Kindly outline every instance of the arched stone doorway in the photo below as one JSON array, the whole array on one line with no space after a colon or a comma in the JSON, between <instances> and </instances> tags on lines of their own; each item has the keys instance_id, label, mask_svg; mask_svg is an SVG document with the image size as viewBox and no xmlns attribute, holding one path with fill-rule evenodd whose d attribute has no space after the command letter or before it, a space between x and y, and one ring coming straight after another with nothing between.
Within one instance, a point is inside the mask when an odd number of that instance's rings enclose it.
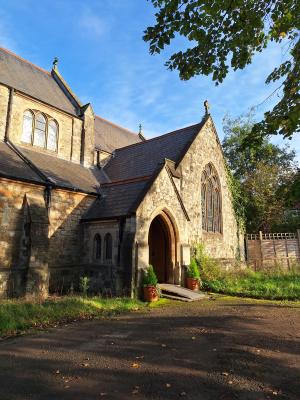
<instances>
[{"instance_id":1,"label":"arched stone doorway","mask_svg":"<svg viewBox=\"0 0 300 400\"><path fill-rule=\"evenodd\" d=\"M154 218L150 225L148 238L149 250L149 262L153 267L156 273L159 283L175 283L175 267L177 263L177 239L175 230L171 220L165 212L162 212Z\"/></svg>"}]
</instances>

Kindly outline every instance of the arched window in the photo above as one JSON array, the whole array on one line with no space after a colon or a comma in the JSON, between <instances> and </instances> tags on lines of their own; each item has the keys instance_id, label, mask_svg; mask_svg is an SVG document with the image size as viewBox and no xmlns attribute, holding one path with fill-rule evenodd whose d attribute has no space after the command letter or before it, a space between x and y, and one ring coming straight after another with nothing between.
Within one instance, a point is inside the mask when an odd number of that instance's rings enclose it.
<instances>
[{"instance_id":1,"label":"arched window","mask_svg":"<svg viewBox=\"0 0 300 400\"><path fill-rule=\"evenodd\" d=\"M54 120L50 120L48 126L47 145L47 149L52 151L56 151L57 149L57 145L58 129L58 125L56 121Z\"/></svg>"},{"instance_id":2,"label":"arched window","mask_svg":"<svg viewBox=\"0 0 300 400\"><path fill-rule=\"evenodd\" d=\"M38 113L36 116L35 120L35 124L34 137L33 144L40 147L45 147L46 139L46 120L42 113Z\"/></svg>"},{"instance_id":3,"label":"arched window","mask_svg":"<svg viewBox=\"0 0 300 400\"><path fill-rule=\"evenodd\" d=\"M109 233L108 233L105 235L104 242L105 260L111 260L112 258L112 235Z\"/></svg>"},{"instance_id":4,"label":"arched window","mask_svg":"<svg viewBox=\"0 0 300 400\"><path fill-rule=\"evenodd\" d=\"M202 218L202 229L207 232L215 232L222 233L222 225L221 220L222 216L221 209L221 193L219 180L218 175L213 165L210 163L205 166L205 167L201 177L201 196Z\"/></svg>"},{"instance_id":5,"label":"arched window","mask_svg":"<svg viewBox=\"0 0 300 400\"><path fill-rule=\"evenodd\" d=\"M102 243L101 236L98 234L97 233L94 237L94 243L93 250L94 258L98 260L101 258L101 251Z\"/></svg>"},{"instance_id":6,"label":"arched window","mask_svg":"<svg viewBox=\"0 0 300 400\"><path fill-rule=\"evenodd\" d=\"M26 110L23 115L23 125L22 138L22 142L27 143L32 143L33 121L33 115L31 111L27 110Z\"/></svg>"}]
</instances>

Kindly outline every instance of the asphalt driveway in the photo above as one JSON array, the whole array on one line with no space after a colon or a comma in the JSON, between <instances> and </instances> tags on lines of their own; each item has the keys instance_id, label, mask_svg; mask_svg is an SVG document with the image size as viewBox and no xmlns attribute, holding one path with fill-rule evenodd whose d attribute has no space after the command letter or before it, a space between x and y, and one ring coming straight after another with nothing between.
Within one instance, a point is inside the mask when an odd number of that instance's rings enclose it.
<instances>
[{"instance_id":1,"label":"asphalt driveway","mask_svg":"<svg viewBox=\"0 0 300 400\"><path fill-rule=\"evenodd\" d=\"M279 399L300 400L300 308L295 306L285 306L269 303L244 300L231 300L221 298L214 301L206 300L193 303L176 303L152 309L145 313L138 312L115 318L73 323L69 325L54 328L49 331L11 339L0 342L0 400L55 399L61 400L120 399L197 399L244 400Z\"/></svg>"}]
</instances>

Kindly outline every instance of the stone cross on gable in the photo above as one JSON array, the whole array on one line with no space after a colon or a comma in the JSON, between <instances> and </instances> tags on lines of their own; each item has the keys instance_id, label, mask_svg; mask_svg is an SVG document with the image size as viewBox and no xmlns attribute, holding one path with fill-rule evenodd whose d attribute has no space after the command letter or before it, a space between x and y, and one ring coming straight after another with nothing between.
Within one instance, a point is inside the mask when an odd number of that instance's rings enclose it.
<instances>
[{"instance_id":1,"label":"stone cross on gable","mask_svg":"<svg viewBox=\"0 0 300 400\"><path fill-rule=\"evenodd\" d=\"M204 103L205 111L205 115L208 115L209 113L209 109L210 107L207 99L206 101L205 99Z\"/></svg>"}]
</instances>

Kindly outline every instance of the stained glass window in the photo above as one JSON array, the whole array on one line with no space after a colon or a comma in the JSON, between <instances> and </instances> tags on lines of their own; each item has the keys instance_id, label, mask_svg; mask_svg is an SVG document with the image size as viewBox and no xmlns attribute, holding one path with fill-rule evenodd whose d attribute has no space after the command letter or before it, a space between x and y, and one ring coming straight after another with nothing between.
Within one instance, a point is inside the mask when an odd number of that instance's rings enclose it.
<instances>
[{"instance_id":1,"label":"stained glass window","mask_svg":"<svg viewBox=\"0 0 300 400\"><path fill-rule=\"evenodd\" d=\"M28 110L24 112L23 117L23 125L22 138L22 142L27 143L32 143L32 139L33 123L33 114Z\"/></svg>"},{"instance_id":2,"label":"stained glass window","mask_svg":"<svg viewBox=\"0 0 300 400\"><path fill-rule=\"evenodd\" d=\"M207 232L215 232L222 233L222 225L221 221L222 217L221 208L221 193L220 184L217 172L211 162L205 166L201 179L201 197L202 219L202 229Z\"/></svg>"},{"instance_id":3,"label":"stained glass window","mask_svg":"<svg viewBox=\"0 0 300 400\"><path fill-rule=\"evenodd\" d=\"M111 260L112 258L112 235L109 233L108 232L105 236L104 240L105 258L107 260Z\"/></svg>"},{"instance_id":4,"label":"stained glass window","mask_svg":"<svg viewBox=\"0 0 300 400\"><path fill-rule=\"evenodd\" d=\"M52 120L51 119L48 125L47 147L48 150L56 151L57 149L57 141L58 127L56 121Z\"/></svg>"},{"instance_id":5,"label":"stained glass window","mask_svg":"<svg viewBox=\"0 0 300 400\"><path fill-rule=\"evenodd\" d=\"M39 112L36 116L35 122L34 139L33 144L40 147L45 147L46 137L46 120L44 116L40 113Z\"/></svg>"}]
</instances>

